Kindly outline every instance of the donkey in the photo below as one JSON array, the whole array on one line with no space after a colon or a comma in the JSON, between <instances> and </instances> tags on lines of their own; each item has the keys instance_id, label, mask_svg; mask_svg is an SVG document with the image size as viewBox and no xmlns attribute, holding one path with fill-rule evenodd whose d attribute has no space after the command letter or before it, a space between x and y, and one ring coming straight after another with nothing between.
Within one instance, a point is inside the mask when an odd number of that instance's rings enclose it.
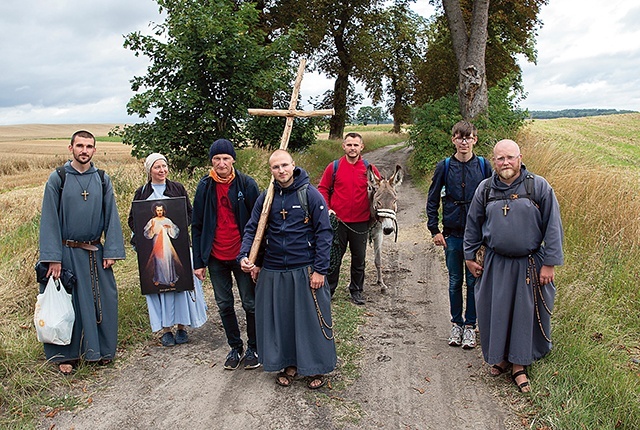
<instances>
[{"instance_id":1,"label":"donkey","mask_svg":"<svg viewBox=\"0 0 640 430\"><path fill-rule=\"evenodd\" d=\"M386 291L387 287L382 278L381 255L382 249L383 235L389 235L395 231L395 240L397 241L398 230L396 217L397 205L397 196L396 187L400 185L403 179L403 172L400 165L396 165L394 173L388 178L382 177L378 178L373 171L370 164L367 169L368 185L368 192L370 204L371 218L376 220L369 235L374 247L374 261L377 272L377 285L380 286L382 292Z\"/></svg>"}]
</instances>

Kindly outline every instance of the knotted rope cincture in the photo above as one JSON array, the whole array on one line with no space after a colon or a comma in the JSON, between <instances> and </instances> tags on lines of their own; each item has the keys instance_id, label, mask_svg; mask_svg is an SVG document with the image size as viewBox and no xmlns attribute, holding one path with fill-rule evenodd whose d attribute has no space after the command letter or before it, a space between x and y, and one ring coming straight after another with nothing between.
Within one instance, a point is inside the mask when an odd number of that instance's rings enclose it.
<instances>
[{"instance_id":1,"label":"knotted rope cincture","mask_svg":"<svg viewBox=\"0 0 640 430\"><path fill-rule=\"evenodd\" d=\"M527 284L531 284L533 288L534 307L537 321L543 336L547 342L551 343L551 339L547 335L544 329L541 321L538 297L540 298L545 311L551 316L552 312L546 302L543 295L542 286L540 282L536 263L534 257L529 254L528 258L527 275L526 280Z\"/></svg>"},{"instance_id":2,"label":"knotted rope cincture","mask_svg":"<svg viewBox=\"0 0 640 430\"><path fill-rule=\"evenodd\" d=\"M396 216L396 212L394 210L390 209L377 209L376 212L376 216L379 218L387 218L392 220L394 224L395 230L395 237L394 242L397 242L398 232L398 228Z\"/></svg>"}]
</instances>

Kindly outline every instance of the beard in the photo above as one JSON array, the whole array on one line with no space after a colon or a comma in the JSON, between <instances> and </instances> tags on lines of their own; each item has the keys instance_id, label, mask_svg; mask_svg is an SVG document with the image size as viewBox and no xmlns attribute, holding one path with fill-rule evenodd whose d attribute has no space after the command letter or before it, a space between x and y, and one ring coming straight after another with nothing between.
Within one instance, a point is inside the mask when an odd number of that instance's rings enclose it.
<instances>
[{"instance_id":1,"label":"beard","mask_svg":"<svg viewBox=\"0 0 640 430\"><path fill-rule=\"evenodd\" d=\"M84 165L90 162L92 157L88 155L78 155L74 154L73 156L74 158L79 164ZM81 157L85 157L86 158L81 158Z\"/></svg>"},{"instance_id":2,"label":"beard","mask_svg":"<svg viewBox=\"0 0 640 430\"><path fill-rule=\"evenodd\" d=\"M509 168L505 168L501 170L498 174L501 178L505 180L509 180L518 174L518 173L520 169L518 169L510 167Z\"/></svg>"}]
</instances>

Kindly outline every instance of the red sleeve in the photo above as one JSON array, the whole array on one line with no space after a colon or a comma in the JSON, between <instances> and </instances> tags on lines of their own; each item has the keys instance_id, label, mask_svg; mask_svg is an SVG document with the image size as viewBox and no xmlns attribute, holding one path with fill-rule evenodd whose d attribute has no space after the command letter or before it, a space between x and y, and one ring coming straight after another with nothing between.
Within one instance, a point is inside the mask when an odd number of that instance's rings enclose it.
<instances>
[{"instance_id":1,"label":"red sleeve","mask_svg":"<svg viewBox=\"0 0 640 430\"><path fill-rule=\"evenodd\" d=\"M329 195L329 191L332 185L333 171L333 163L330 163L326 168L319 183L318 188L319 191L322 195L327 205L327 208L330 208Z\"/></svg>"}]
</instances>

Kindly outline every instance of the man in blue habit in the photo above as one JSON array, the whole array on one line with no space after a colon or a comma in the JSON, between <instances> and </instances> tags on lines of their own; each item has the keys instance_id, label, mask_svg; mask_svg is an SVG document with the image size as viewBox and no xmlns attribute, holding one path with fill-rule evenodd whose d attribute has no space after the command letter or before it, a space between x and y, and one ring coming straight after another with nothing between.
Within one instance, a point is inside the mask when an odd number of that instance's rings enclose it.
<instances>
[{"instance_id":1,"label":"man in blue habit","mask_svg":"<svg viewBox=\"0 0 640 430\"><path fill-rule=\"evenodd\" d=\"M265 199L265 193L261 194L253 209L251 218L245 228L241 249L238 257L242 270L257 278L255 306L258 356L266 372L277 372L276 383L282 386L290 386L296 375L307 376L307 386L311 389L319 388L326 384L325 374L331 372L335 367L337 359L332 327L330 290L326 279L328 269L332 234L326 203L317 189L309 184L309 178L306 172L296 166L290 154L282 150L276 150L269 159L270 169L275 179L273 200L268 217L268 224L265 235L263 261L258 261L255 265L247 258L253 243Z\"/></svg>"},{"instance_id":2,"label":"man in blue habit","mask_svg":"<svg viewBox=\"0 0 640 430\"><path fill-rule=\"evenodd\" d=\"M122 232L111 181L107 174L95 168L91 160L96 151L95 137L87 131L79 131L73 134L69 148L73 158L63 165L64 173L56 171L52 172L45 187L40 228L40 262L48 265L47 277L60 278L63 268L72 271L77 281L71 292L76 317L70 345L43 344L47 360L58 364L58 369L64 374L70 374L79 359L106 365L115 358L118 328L118 300L116 284L112 268L115 261L126 258ZM104 244L101 239L104 232Z\"/></svg>"},{"instance_id":3,"label":"man in blue habit","mask_svg":"<svg viewBox=\"0 0 640 430\"><path fill-rule=\"evenodd\" d=\"M551 186L544 178L529 172L523 164L519 146L513 140L501 140L494 146L493 157L495 174L478 185L469 209L464 237L464 253L468 269L479 279L475 284L475 295L482 350L486 362L491 365L490 373L496 377L512 367L512 380L521 392L531 391L526 367L549 353L552 347L550 319L555 297L555 266L563 264L563 232L558 202ZM476 254L482 244L487 247L482 265L475 259Z\"/></svg>"}]
</instances>

